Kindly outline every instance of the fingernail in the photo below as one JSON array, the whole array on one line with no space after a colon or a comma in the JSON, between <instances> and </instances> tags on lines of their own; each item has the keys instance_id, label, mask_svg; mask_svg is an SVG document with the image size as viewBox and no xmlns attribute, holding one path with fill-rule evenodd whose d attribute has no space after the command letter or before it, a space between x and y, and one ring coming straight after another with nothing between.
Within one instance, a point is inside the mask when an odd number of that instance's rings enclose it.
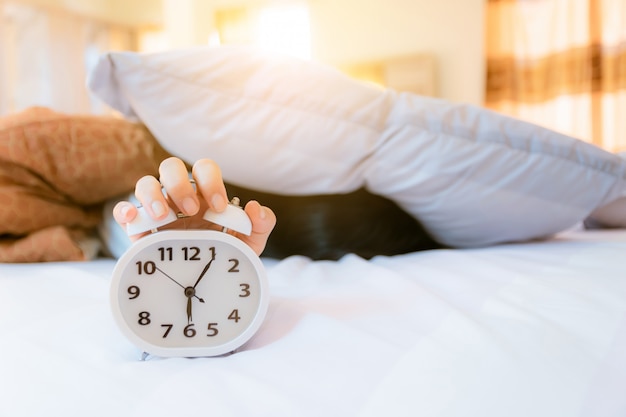
<instances>
[{"instance_id":1,"label":"fingernail","mask_svg":"<svg viewBox=\"0 0 626 417\"><path fill-rule=\"evenodd\" d=\"M157 217L161 217L165 212L165 206L159 201L154 201L151 205L152 210L155 216Z\"/></svg>"},{"instance_id":2,"label":"fingernail","mask_svg":"<svg viewBox=\"0 0 626 417\"><path fill-rule=\"evenodd\" d=\"M220 210L224 209L226 205L226 203L223 197L219 194L214 194L211 199L211 202L214 209Z\"/></svg>"},{"instance_id":3,"label":"fingernail","mask_svg":"<svg viewBox=\"0 0 626 417\"><path fill-rule=\"evenodd\" d=\"M266 209L263 207L260 208L259 216L261 220L264 220L266 218L267 214Z\"/></svg>"},{"instance_id":4,"label":"fingernail","mask_svg":"<svg viewBox=\"0 0 626 417\"><path fill-rule=\"evenodd\" d=\"M127 218L131 207L129 204L124 204L120 209L120 213L123 218Z\"/></svg>"},{"instance_id":5,"label":"fingernail","mask_svg":"<svg viewBox=\"0 0 626 417\"><path fill-rule=\"evenodd\" d=\"M196 214L199 208L198 205L195 200L191 197L188 197L183 200L182 204L186 214L188 215L192 215Z\"/></svg>"}]
</instances>

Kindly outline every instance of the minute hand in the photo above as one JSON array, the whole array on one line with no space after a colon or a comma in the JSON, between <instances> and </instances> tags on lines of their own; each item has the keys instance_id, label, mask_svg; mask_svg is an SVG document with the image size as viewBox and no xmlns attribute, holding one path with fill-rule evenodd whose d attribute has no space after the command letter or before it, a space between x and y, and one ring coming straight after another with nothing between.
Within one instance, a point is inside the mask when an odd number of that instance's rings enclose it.
<instances>
[{"instance_id":1,"label":"minute hand","mask_svg":"<svg viewBox=\"0 0 626 417\"><path fill-rule=\"evenodd\" d=\"M205 266L202 271L200 275L197 279L193 287L195 290L195 288L199 283L202 279L209 269L211 265L215 258L214 254L211 259Z\"/></svg>"}]
</instances>

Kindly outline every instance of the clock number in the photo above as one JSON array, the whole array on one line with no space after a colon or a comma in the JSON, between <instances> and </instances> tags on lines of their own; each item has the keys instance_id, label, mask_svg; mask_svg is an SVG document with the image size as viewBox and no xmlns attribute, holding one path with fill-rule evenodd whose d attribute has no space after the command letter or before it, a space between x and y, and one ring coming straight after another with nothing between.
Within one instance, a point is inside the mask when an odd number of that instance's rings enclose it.
<instances>
[{"instance_id":1,"label":"clock number","mask_svg":"<svg viewBox=\"0 0 626 417\"><path fill-rule=\"evenodd\" d=\"M184 335L189 338L193 337L196 335L196 331L193 327L194 325L193 323L186 326L185 327L183 331Z\"/></svg>"},{"instance_id":2,"label":"clock number","mask_svg":"<svg viewBox=\"0 0 626 417\"><path fill-rule=\"evenodd\" d=\"M198 261L202 259L199 257L200 251L201 250L197 247L193 247L187 248L189 247L184 247L180 249L184 252L184 260L187 260Z\"/></svg>"},{"instance_id":3,"label":"clock number","mask_svg":"<svg viewBox=\"0 0 626 417\"><path fill-rule=\"evenodd\" d=\"M162 324L161 327L165 327L166 328L165 332L162 337L165 338L166 338L173 327L173 325L171 324Z\"/></svg>"},{"instance_id":4,"label":"clock number","mask_svg":"<svg viewBox=\"0 0 626 417\"><path fill-rule=\"evenodd\" d=\"M138 274L140 275L143 273L150 275L154 274L156 270L156 266L154 262L152 261L148 261L144 263L140 261L139 260L136 264L138 268Z\"/></svg>"},{"instance_id":5,"label":"clock number","mask_svg":"<svg viewBox=\"0 0 626 417\"><path fill-rule=\"evenodd\" d=\"M212 337L216 336L219 332L216 326L219 324L217 323L209 323L208 326L208 331L207 335L208 337Z\"/></svg>"},{"instance_id":6,"label":"clock number","mask_svg":"<svg viewBox=\"0 0 626 417\"><path fill-rule=\"evenodd\" d=\"M145 311L139 313L139 317L138 324L142 325L143 326L150 324L151 321L149 317L150 317L150 313Z\"/></svg>"},{"instance_id":7,"label":"clock number","mask_svg":"<svg viewBox=\"0 0 626 417\"><path fill-rule=\"evenodd\" d=\"M129 298L130 300L134 299L138 297L140 293L140 288L134 285L129 287L128 288L127 292L131 295Z\"/></svg>"},{"instance_id":8,"label":"clock number","mask_svg":"<svg viewBox=\"0 0 626 417\"><path fill-rule=\"evenodd\" d=\"M165 248L161 247L157 249L160 253L160 260L163 261L167 260L172 262L173 258L173 252L172 247L169 247Z\"/></svg>"},{"instance_id":9,"label":"clock number","mask_svg":"<svg viewBox=\"0 0 626 417\"><path fill-rule=\"evenodd\" d=\"M250 285L245 283L241 283L243 284L239 284L242 292L239 295L240 298L244 298L250 296L251 294L250 290Z\"/></svg>"},{"instance_id":10,"label":"clock number","mask_svg":"<svg viewBox=\"0 0 626 417\"><path fill-rule=\"evenodd\" d=\"M237 324L240 319L239 312L238 314L238 309L234 309L230 314L227 319L234 320Z\"/></svg>"},{"instance_id":11,"label":"clock number","mask_svg":"<svg viewBox=\"0 0 626 417\"><path fill-rule=\"evenodd\" d=\"M234 259L229 259L229 263L230 261L232 264L231 268L227 271L230 272L240 272L238 268L239 264L239 263L238 259L236 259L232 258Z\"/></svg>"}]
</instances>

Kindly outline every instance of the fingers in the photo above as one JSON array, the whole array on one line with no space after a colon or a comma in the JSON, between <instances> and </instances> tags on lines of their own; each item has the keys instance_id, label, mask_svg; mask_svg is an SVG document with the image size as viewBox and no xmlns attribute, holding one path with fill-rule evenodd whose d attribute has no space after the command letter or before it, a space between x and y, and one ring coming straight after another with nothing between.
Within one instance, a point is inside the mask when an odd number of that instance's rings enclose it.
<instances>
[{"instance_id":1,"label":"fingers","mask_svg":"<svg viewBox=\"0 0 626 417\"><path fill-rule=\"evenodd\" d=\"M214 162L208 159L201 159L196 162L192 169L192 174L199 191L210 208L218 212L222 212L226 207L228 201L225 186L223 182L221 171L218 165Z\"/></svg>"},{"instance_id":2,"label":"fingers","mask_svg":"<svg viewBox=\"0 0 626 417\"><path fill-rule=\"evenodd\" d=\"M121 201L114 206L113 213L114 218L119 225L123 225L130 222L134 219L137 214L137 209L132 203L125 201Z\"/></svg>"},{"instance_id":3,"label":"fingers","mask_svg":"<svg viewBox=\"0 0 626 417\"><path fill-rule=\"evenodd\" d=\"M161 190L162 190L161 184L157 179L152 176L144 176L137 181L135 189L135 196L153 219L159 219L164 218L167 213L168 204Z\"/></svg>"},{"instance_id":4,"label":"fingers","mask_svg":"<svg viewBox=\"0 0 626 417\"><path fill-rule=\"evenodd\" d=\"M192 172L196 187L190 183L187 170L184 163L180 159L172 157L163 161L159 168L160 179L150 176L143 177L136 183L135 196L153 219L158 220L163 218L167 215L170 203L178 208L178 210L191 217L188 221L193 223L194 219L202 220L200 211L204 211L206 206L218 212L222 212L228 204L228 200L220 169L216 163L208 159L201 159L194 164ZM276 223L276 217L272 210L267 207L261 206L257 201L249 201L245 207L246 214L250 217L252 224L252 232L250 236L237 233L236 235L247 244L259 255L263 252L270 234ZM134 204L125 201L119 203L114 207L113 214L116 221L120 226L124 226L135 219L138 212ZM136 240L142 234L131 239ZM167 197L162 193L164 188Z\"/></svg>"},{"instance_id":5,"label":"fingers","mask_svg":"<svg viewBox=\"0 0 626 417\"><path fill-rule=\"evenodd\" d=\"M160 182L169 197L179 210L187 216L192 216L196 214L200 207L198 197L195 190L189 180L187 170L185 165L180 159L172 157L165 160L159 166Z\"/></svg>"},{"instance_id":6,"label":"fingers","mask_svg":"<svg viewBox=\"0 0 626 417\"><path fill-rule=\"evenodd\" d=\"M266 245L268 239L276 223L276 217L272 210L267 207L261 205L256 201L249 201L246 205L244 210L252 222L252 232L250 236L241 235L240 238L252 248L257 255L261 255Z\"/></svg>"},{"instance_id":7,"label":"fingers","mask_svg":"<svg viewBox=\"0 0 626 417\"><path fill-rule=\"evenodd\" d=\"M114 206L113 213L114 218L118 225L125 229L125 225L135 219L138 212L134 204L127 201L121 201ZM133 236L129 236L131 241L135 241L147 233L143 233L138 235Z\"/></svg>"},{"instance_id":8,"label":"fingers","mask_svg":"<svg viewBox=\"0 0 626 417\"><path fill-rule=\"evenodd\" d=\"M201 196L196 191L190 182L185 164L179 158L171 157L161 163L159 169L160 181L151 176L143 177L137 182L135 192L136 197L154 219L163 218L167 213L168 202L162 192L162 187L171 201L181 212L188 216L197 214L202 204L200 197L205 200L206 205L219 212L223 211L227 204L226 192L219 167L213 161L206 159L201 159L194 164L192 172L197 188Z\"/></svg>"},{"instance_id":9,"label":"fingers","mask_svg":"<svg viewBox=\"0 0 626 417\"><path fill-rule=\"evenodd\" d=\"M174 157L165 160L160 164L159 171L160 180L150 175L143 177L137 181L135 189L135 196L151 217L157 220L165 217L168 211L169 203L162 190L164 189L167 196L179 211L188 216L195 216L203 205L199 198L206 200L204 204L219 212L224 210L227 204L227 196L220 169L213 161L206 159L201 159L194 164L193 175L199 195L189 179L186 167L183 161ZM132 220L137 213L121 212L123 206L118 209L117 214L125 223ZM132 218L126 217L132 214Z\"/></svg>"},{"instance_id":10,"label":"fingers","mask_svg":"<svg viewBox=\"0 0 626 417\"><path fill-rule=\"evenodd\" d=\"M162 192L161 183L155 178L151 176L146 176L139 179L136 184L135 195L141 204L153 219L161 219L167 215L169 207L167 202ZM127 224L133 221L136 217L138 212L137 208L133 203L126 201L121 201L114 206L113 213L114 219L122 228L126 229ZM131 237L132 242L136 240L147 233L142 233Z\"/></svg>"}]
</instances>

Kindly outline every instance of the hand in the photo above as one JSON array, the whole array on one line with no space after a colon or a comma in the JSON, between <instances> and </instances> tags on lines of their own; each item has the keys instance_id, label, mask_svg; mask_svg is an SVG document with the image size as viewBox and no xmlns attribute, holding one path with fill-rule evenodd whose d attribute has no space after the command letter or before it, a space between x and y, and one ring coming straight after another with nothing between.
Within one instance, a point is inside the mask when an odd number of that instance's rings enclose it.
<instances>
[{"instance_id":1,"label":"hand","mask_svg":"<svg viewBox=\"0 0 626 417\"><path fill-rule=\"evenodd\" d=\"M170 157L162 162L159 169L160 181L152 176L146 176L138 180L135 190L135 195L150 216L157 220L166 217L168 205L176 211L180 211L189 217L178 220L164 227L164 229L197 228L207 228L207 222L201 218L208 207L220 213L226 208L228 200L220 169L214 162L208 159L200 159L193 165L192 174L196 184L196 192L189 180L187 170L183 161L175 157ZM252 234L248 236L232 231L228 232L239 238L253 249L258 256L262 253L268 238L276 223L276 218L272 210L267 207L261 206L257 201L250 201L245 205L244 210L250 218L252 223ZM117 204L113 211L114 217L118 224L123 227L135 218L137 211L136 207L131 203L123 201ZM134 241L146 234L141 234L130 237ZM169 198L164 197L161 190L163 186ZM221 226L214 229L221 230Z\"/></svg>"}]
</instances>

